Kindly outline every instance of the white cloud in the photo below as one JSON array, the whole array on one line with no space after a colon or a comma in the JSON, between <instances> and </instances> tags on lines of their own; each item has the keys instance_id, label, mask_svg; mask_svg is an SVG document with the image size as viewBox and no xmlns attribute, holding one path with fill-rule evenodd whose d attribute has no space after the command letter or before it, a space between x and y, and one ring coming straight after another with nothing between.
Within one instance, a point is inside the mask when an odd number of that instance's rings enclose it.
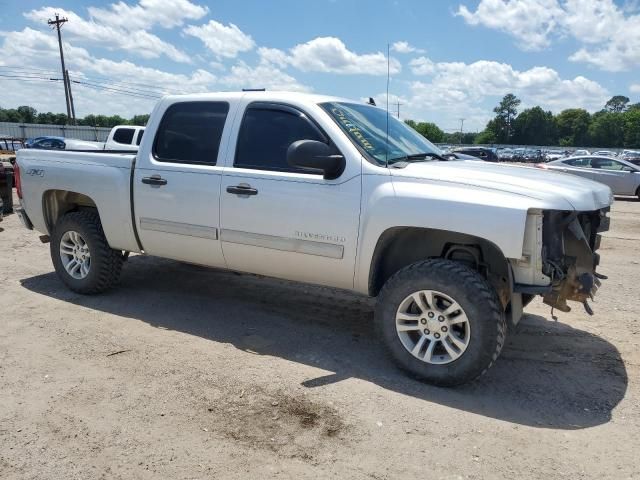
<instances>
[{"instance_id":1,"label":"white cloud","mask_svg":"<svg viewBox=\"0 0 640 480\"><path fill-rule=\"evenodd\" d=\"M210 20L207 24L196 26L191 25L184 30L185 33L200 39L211 52L218 58L234 58L241 52L250 51L255 47L255 43L250 35L245 34L234 24L230 24L226 26L214 20Z\"/></svg>"},{"instance_id":2,"label":"white cloud","mask_svg":"<svg viewBox=\"0 0 640 480\"><path fill-rule=\"evenodd\" d=\"M238 89L247 88L264 88L271 90L306 92L312 90L308 87L301 84L293 77L283 72L274 66L262 64L252 68L243 62L239 62L231 68L230 74L221 79L221 83L225 86Z\"/></svg>"},{"instance_id":3,"label":"white cloud","mask_svg":"<svg viewBox=\"0 0 640 480\"><path fill-rule=\"evenodd\" d=\"M516 39L519 46L526 50L538 50L548 47L555 38L570 36L584 45L569 57L571 61L588 63L607 71L621 71L640 66L640 14L632 13L638 9L621 7L612 0L481 0L476 10L472 12L465 6L459 6L457 13L470 25L480 25L507 33Z\"/></svg>"},{"instance_id":4,"label":"white cloud","mask_svg":"<svg viewBox=\"0 0 640 480\"><path fill-rule=\"evenodd\" d=\"M549 36L556 26L558 17L562 12L556 0L481 0L475 12L471 12L466 6L460 6L457 12L469 25L480 25L505 32L516 38L521 48L528 50L537 50L547 47L550 43Z\"/></svg>"},{"instance_id":5,"label":"white cloud","mask_svg":"<svg viewBox=\"0 0 640 480\"><path fill-rule=\"evenodd\" d=\"M630 85L629 89L631 93L640 93L640 84L634 84Z\"/></svg>"},{"instance_id":6,"label":"white cloud","mask_svg":"<svg viewBox=\"0 0 640 480\"><path fill-rule=\"evenodd\" d=\"M391 44L391 50L400 53L425 53L424 49L417 48L411 45L405 41L399 41Z\"/></svg>"},{"instance_id":7,"label":"white cloud","mask_svg":"<svg viewBox=\"0 0 640 480\"><path fill-rule=\"evenodd\" d=\"M317 72L343 74L386 75L387 71L387 57L381 52L360 55L347 49L346 45L337 37L318 37L305 43L297 45L290 49L288 53L281 50L269 48L262 48L258 51L262 62L283 66L287 64L306 72ZM390 74L398 74L401 70L401 63L392 57L389 63Z\"/></svg>"},{"instance_id":8,"label":"white cloud","mask_svg":"<svg viewBox=\"0 0 640 480\"><path fill-rule=\"evenodd\" d=\"M306 91L311 89L301 84L293 77L283 72L273 65L258 65L253 67L243 62L233 65L227 74L217 66L215 73L201 69L197 69L188 74L171 73L157 68L144 67L127 60L117 61L94 56L85 49L76 47L65 41L64 46L69 71L72 79L83 83L72 83L77 115L81 117L90 113L111 115L118 114L127 117L140 113L149 113L156 102L155 98L140 98L140 96L159 96L167 94L194 93L246 87L260 87L283 90ZM45 79L60 77L57 39L55 35L26 28L21 31L4 33L0 50L3 54L0 58L0 66L13 59L20 58L19 68L33 68L36 76L43 77L41 81L6 80L6 88L12 93L1 106L33 105L38 111L65 112L63 87L61 82L52 83Z\"/></svg>"},{"instance_id":9,"label":"white cloud","mask_svg":"<svg viewBox=\"0 0 640 480\"><path fill-rule=\"evenodd\" d=\"M88 11L93 20L114 26L118 26L125 30L131 31L139 29L146 30L156 25L163 28L172 28L183 25L186 20L198 20L208 13L208 7L195 4L188 0L141 0L135 5L130 5L122 1L112 4L107 8L88 7Z\"/></svg>"},{"instance_id":10,"label":"white cloud","mask_svg":"<svg viewBox=\"0 0 640 480\"><path fill-rule=\"evenodd\" d=\"M435 65L433 61L423 56L411 60L409 63L411 71L415 75L428 75L434 73L435 69Z\"/></svg>"},{"instance_id":11,"label":"white cloud","mask_svg":"<svg viewBox=\"0 0 640 480\"><path fill-rule=\"evenodd\" d=\"M72 38L81 39L86 43L97 45L110 49L118 49L127 51L135 55L145 58L159 58L162 54L177 62L190 62L189 56L172 45L143 29L126 29L118 25L112 25L101 20L84 19L72 11L68 11L51 7L43 7L43 8L25 13L25 17L37 24L46 25L47 20L53 18L58 13L69 20L64 26L64 33Z\"/></svg>"},{"instance_id":12,"label":"white cloud","mask_svg":"<svg viewBox=\"0 0 640 480\"><path fill-rule=\"evenodd\" d=\"M258 50L258 54L260 58L261 63L266 64L271 64L276 65L282 68L287 67L289 59L287 55L284 51L274 48L260 47Z\"/></svg>"},{"instance_id":13,"label":"white cloud","mask_svg":"<svg viewBox=\"0 0 640 480\"><path fill-rule=\"evenodd\" d=\"M429 112L436 111L451 123L457 118L468 118L467 125L482 128L491 115L491 110L486 105L487 101L496 101L507 93L512 92L523 100L523 107L539 105L543 108L557 112L567 108L580 107L592 110L601 108L609 97L609 92L598 83L581 76L570 79L562 79L556 70L546 67L536 67L526 70L516 70L509 64L482 60L468 64L461 62L434 62L425 57L421 57L412 62L412 70L417 71L424 70L424 75L429 76L429 81L416 81L410 84L412 95L409 103L413 109Z\"/></svg>"}]
</instances>

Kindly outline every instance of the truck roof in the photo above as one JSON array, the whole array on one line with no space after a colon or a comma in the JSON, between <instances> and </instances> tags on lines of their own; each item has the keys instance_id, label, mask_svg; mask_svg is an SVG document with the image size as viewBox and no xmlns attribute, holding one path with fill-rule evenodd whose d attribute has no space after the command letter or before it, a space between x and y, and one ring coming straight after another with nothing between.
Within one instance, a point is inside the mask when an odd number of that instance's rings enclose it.
<instances>
[{"instance_id":1,"label":"truck roof","mask_svg":"<svg viewBox=\"0 0 640 480\"><path fill-rule=\"evenodd\" d=\"M202 101L211 100L234 99L249 97L256 100L273 101L292 101L304 103L340 102L359 103L364 103L360 100L354 100L345 98L309 93L281 91L244 91L240 92L217 92L179 95L171 95L164 97L164 100L171 102L186 101Z\"/></svg>"}]
</instances>

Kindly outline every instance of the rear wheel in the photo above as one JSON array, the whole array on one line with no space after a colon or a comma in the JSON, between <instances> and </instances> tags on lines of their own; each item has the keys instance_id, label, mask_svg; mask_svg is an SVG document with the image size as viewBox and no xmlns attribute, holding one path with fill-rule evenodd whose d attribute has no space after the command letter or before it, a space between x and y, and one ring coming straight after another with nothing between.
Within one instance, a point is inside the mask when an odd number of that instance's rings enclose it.
<instances>
[{"instance_id":1,"label":"rear wheel","mask_svg":"<svg viewBox=\"0 0 640 480\"><path fill-rule=\"evenodd\" d=\"M415 263L401 270L391 277L382 289L376 309L376 322L386 345L392 356L401 367L428 383L444 386L452 386L468 382L484 374L498 357L506 338L506 321L494 289L480 274L457 262L437 259Z\"/></svg>"},{"instance_id":2,"label":"rear wheel","mask_svg":"<svg viewBox=\"0 0 640 480\"><path fill-rule=\"evenodd\" d=\"M52 259L56 272L65 285L73 291L84 294L100 293L112 287L118 282L123 261L122 251L110 249L102 228L98 214L92 211L70 212L59 219L55 227L50 246Z\"/></svg>"}]
</instances>

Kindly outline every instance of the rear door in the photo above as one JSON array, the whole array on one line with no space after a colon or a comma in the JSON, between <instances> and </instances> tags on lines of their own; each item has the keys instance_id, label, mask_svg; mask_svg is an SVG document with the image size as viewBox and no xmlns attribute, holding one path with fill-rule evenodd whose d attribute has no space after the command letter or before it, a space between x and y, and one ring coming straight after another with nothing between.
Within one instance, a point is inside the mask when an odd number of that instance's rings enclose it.
<instances>
[{"instance_id":1,"label":"rear door","mask_svg":"<svg viewBox=\"0 0 640 480\"><path fill-rule=\"evenodd\" d=\"M219 239L219 202L222 168L218 162L226 148L230 124L227 120L234 105L227 101L191 101L171 104L165 111L152 143L147 138L139 155L134 175L134 195L135 217L141 243L145 253L178 260L211 266L225 266Z\"/></svg>"}]
</instances>

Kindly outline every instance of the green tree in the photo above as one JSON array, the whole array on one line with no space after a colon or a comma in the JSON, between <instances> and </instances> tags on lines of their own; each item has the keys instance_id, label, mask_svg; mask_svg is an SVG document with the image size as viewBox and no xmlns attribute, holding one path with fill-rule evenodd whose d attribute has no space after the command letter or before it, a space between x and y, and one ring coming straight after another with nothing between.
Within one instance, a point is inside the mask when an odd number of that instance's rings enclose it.
<instances>
[{"instance_id":1,"label":"green tree","mask_svg":"<svg viewBox=\"0 0 640 480\"><path fill-rule=\"evenodd\" d=\"M428 122L416 122L412 120L407 120L404 122L426 138L432 142L437 143L443 142L445 133L434 123Z\"/></svg>"},{"instance_id":2,"label":"green tree","mask_svg":"<svg viewBox=\"0 0 640 480\"><path fill-rule=\"evenodd\" d=\"M501 143L506 144L511 142L511 138L513 134L513 120L517 114L517 108L521 102L516 96L510 93L505 95L498 105L493 110L496 115L493 121L488 124L487 127L493 134L497 143Z\"/></svg>"},{"instance_id":3,"label":"green tree","mask_svg":"<svg viewBox=\"0 0 640 480\"><path fill-rule=\"evenodd\" d=\"M148 114L145 114L141 115L134 115L130 121L129 123L133 125L145 126L147 123L149 119L150 115Z\"/></svg>"},{"instance_id":4,"label":"green tree","mask_svg":"<svg viewBox=\"0 0 640 480\"><path fill-rule=\"evenodd\" d=\"M589 144L589 128L591 120L591 116L585 109L565 109L556 116L557 135L561 146L583 146Z\"/></svg>"},{"instance_id":5,"label":"green tree","mask_svg":"<svg viewBox=\"0 0 640 480\"><path fill-rule=\"evenodd\" d=\"M485 130L481 132L475 137L474 142L474 143L482 145L486 145L496 143L496 139L494 133L489 129L485 129Z\"/></svg>"},{"instance_id":6,"label":"green tree","mask_svg":"<svg viewBox=\"0 0 640 480\"><path fill-rule=\"evenodd\" d=\"M640 108L636 108L632 109L630 108L622 114L623 116L624 146L628 148L640 148Z\"/></svg>"},{"instance_id":7,"label":"green tree","mask_svg":"<svg viewBox=\"0 0 640 480\"><path fill-rule=\"evenodd\" d=\"M622 114L613 112L602 111L593 115L591 124L589 128L590 146L612 148L619 148L624 146L624 120Z\"/></svg>"},{"instance_id":8,"label":"green tree","mask_svg":"<svg viewBox=\"0 0 640 480\"><path fill-rule=\"evenodd\" d=\"M513 123L513 139L514 143L524 145L553 145L557 143L557 134L556 123L552 112L548 111L545 112L541 107L538 106L522 111L516 118Z\"/></svg>"},{"instance_id":9,"label":"green tree","mask_svg":"<svg viewBox=\"0 0 640 480\"><path fill-rule=\"evenodd\" d=\"M37 112L35 108L28 106L20 106L16 109L21 118L20 122L29 123L35 123L36 115L37 117Z\"/></svg>"},{"instance_id":10,"label":"green tree","mask_svg":"<svg viewBox=\"0 0 640 480\"><path fill-rule=\"evenodd\" d=\"M609 112L623 112L626 108L630 100L627 96L617 95L611 98L605 105L605 110Z\"/></svg>"}]
</instances>

